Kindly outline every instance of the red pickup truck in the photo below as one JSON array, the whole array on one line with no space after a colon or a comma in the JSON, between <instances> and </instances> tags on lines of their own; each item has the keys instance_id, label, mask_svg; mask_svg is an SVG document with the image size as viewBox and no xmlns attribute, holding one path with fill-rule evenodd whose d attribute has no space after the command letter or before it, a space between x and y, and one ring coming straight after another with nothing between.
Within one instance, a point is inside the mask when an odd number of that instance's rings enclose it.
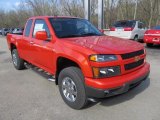
<instances>
[{"instance_id":1,"label":"red pickup truck","mask_svg":"<svg viewBox=\"0 0 160 120\"><path fill-rule=\"evenodd\" d=\"M146 52L144 48L140 43L132 41L127 41L119 38L107 36L102 33L88 21L80 18L68 17L39 16L30 18L27 22L24 30L23 35L8 34L7 37L8 45L12 55L12 60L14 65L16 69L20 70L24 68L24 63L26 62L43 69L51 74L55 77L55 81L59 88L60 93L62 97L66 104L75 109L80 109L84 107L89 99L94 98L102 98L124 93L131 88L136 86L147 78L149 74L150 70L150 65L146 61Z\"/></svg>"}]
</instances>

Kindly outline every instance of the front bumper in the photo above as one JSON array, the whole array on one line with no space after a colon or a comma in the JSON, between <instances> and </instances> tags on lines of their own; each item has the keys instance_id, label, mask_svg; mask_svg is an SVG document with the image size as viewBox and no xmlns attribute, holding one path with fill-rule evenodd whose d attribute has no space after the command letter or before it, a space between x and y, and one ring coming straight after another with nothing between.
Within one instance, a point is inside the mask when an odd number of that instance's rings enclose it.
<instances>
[{"instance_id":1,"label":"front bumper","mask_svg":"<svg viewBox=\"0 0 160 120\"><path fill-rule=\"evenodd\" d=\"M110 78L100 79L93 79L87 78L85 79L86 87L86 92L88 97L101 98L112 96L124 93L128 91L130 89L141 83L142 81L146 80L150 72L150 66L147 62L143 67L133 72L120 76Z\"/></svg>"}]
</instances>

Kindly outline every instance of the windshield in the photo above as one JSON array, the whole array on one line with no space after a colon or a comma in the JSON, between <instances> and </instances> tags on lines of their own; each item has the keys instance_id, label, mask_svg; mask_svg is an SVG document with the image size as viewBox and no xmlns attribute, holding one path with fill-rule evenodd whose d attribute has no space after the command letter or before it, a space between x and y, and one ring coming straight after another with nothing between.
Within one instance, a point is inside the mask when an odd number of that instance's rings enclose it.
<instances>
[{"instance_id":1,"label":"windshield","mask_svg":"<svg viewBox=\"0 0 160 120\"><path fill-rule=\"evenodd\" d=\"M136 21L119 21L115 22L113 26L116 27L135 27Z\"/></svg>"},{"instance_id":2,"label":"windshield","mask_svg":"<svg viewBox=\"0 0 160 120\"><path fill-rule=\"evenodd\" d=\"M160 30L160 26L156 26L151 29L157 30Z\"/></svg>"},{"instance_id":3,"label":"windshield","mask_svg":"<svg viewBox=\"0 0 160 120\"><path fill-rule=\"evenodd\" d=\"M93 36L99 36L104 35L101 32L88 21L84 19L72 18L51 18L49 19L52 26L55 32L56 36L60 38L75 37Z\"/></svg>"}]
</instances>

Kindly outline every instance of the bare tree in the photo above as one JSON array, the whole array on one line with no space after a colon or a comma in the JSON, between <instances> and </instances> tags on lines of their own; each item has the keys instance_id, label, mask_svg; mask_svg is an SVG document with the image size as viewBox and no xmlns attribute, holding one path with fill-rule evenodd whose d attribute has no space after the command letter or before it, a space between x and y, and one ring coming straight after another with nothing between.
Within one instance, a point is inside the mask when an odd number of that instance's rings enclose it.
<instances>
[{"instance_id":1,"label":"bare tree","mask_svg":"<svg viewBox=\"0 0 160 120\"><path fill-rule=\"evenodd\" d=\"M0 28L5 27L15 27L24 26L24 25L26 21L30 16L51 15L63 15L79 17L84 17L84 0L20 0L22 1L18 8L15 8L9 11L7 11L0 9ZM104 23L106 27L107 27L111 26L114 22L118 20L131 19L137 19L143 21L149 27L156 26L154 25L160 24L160 0L104 0ZM98 22L97 9L98 0L91 0L91 21L96 27Z\"/></svg>"},{"instance_id":2,"label":"bare tree","mask_svg":"<svg viewBox=\"0 0 160 120\"><path fill-rule=\"evenodd\" d=\"M60 0L61 5L63 14L66 15L80 17L84 17L83 2L83 0Z\"/></svg>"},{"instance_id":3,"label":"bare tree","mask_svg":"<svg viewBox=\"0 0 160 120\"><path fill-rule=\"evenodd\" d=\"M138 0L136 0L135 6L134 17L134 21L136 19L137 11Z\"/></svg>"}]
</instances>

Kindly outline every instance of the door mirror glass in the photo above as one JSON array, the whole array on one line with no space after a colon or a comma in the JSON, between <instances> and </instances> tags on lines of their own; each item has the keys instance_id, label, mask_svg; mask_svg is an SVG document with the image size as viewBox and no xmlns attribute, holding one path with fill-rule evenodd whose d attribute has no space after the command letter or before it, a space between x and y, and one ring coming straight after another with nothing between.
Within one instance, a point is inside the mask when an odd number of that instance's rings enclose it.
<instances>
[{"instance_id":1,"label":"door mirror glass","mask_svg":"<svg viewBox=\"0 0 160 120\"><path fill-rule=\"evenodd\" d=\"M36 36L36 34L39 30L41 32L45 31L47 33L47 40L51 40L49 39L48 38L51 38L50 32L48 27L45 21L45 20L40 19L36 19L35 22L34 29L33 30L32 37L35 38ZM42 33L43 35L45 34L43 33Z\"/></svg>"},{"instance_id":2,"label":"door mirror glass","mask_svg":"<svg viewBox=\"0 0 160 120\"><path fill-rule=\"evenodd\" d=\"M48 36L47 38L47 32L45 31L37 31L35 35L35 38L39 40L47 40Z\"/></svg>"}]
</instances>

